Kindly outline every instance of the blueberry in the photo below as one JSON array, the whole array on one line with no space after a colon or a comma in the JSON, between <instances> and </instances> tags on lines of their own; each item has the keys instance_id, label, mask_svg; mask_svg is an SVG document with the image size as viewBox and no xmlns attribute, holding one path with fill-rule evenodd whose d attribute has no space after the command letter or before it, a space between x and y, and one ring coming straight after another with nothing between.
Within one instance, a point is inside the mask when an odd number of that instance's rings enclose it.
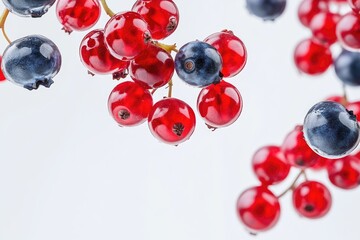
<instances>
[{"instance_id":1,"label":"blueberry","mask_svg":"<svg viewBox=\"0 0 360 240\"><path fill-rule=\"evenodd\" d=\"M51 40L39 35L31 35L14 41L5 49L1 66L3 73L8 80L24 87L29 90L36 89L41 85L48 87L53 83L52 78L57 74L60 69L61 63L61 56L58 48Z\"/></svg>"},{"instance_id":2,"label":"blueberry","mask_svg":"<svg viewBox=\"0 0 360 240\"><path fill-rule=\"evenodd\" d=\"M36 17L40 17L47 12L50 7L54 4L55 0L3 0L4 5L12 12L20 16L26 17L27 16Z\"/></svg>"},{"instance_id":3,"label":"blueberry","mask_svg":"<svg viewBox=\"0 0 360 240\"><path fill-rule=\"evenodd\" d=\"M222 75L220 71L222 68L222 61L221 57L216 49L212 46L204 42L200 41L194 41L188 43L181 47L176 55L175 60L175 68L177 73L179 77L187 83L194 86L203 87L207 86L211 84L220 82Z\"/></svg>"},{"instance_id":4,"label":"blueberry","mask_svg":"<svg viewBox=\"0 0 360 240\"><path fill-rule=\"evenodd\" d=\"M347 155L355 149L359 142L359 126L355 116L352 112L345 109L342 104L330 101L324 101L316 104L310 109L305 118L303 129L305 139L308 144L315 152L324 157L329 158L339 158Z\"/></svg>"},{"instance_id":5,"label":"blueberry","mask_svg":"<svg viewBox=\"0 0 360 240\"><path fill-rule=\"evenodd\" d=\"M247 8L249 12L263 19L264 20L274 20L278 17L284 12L286 5L286 0L246 0Z\"/></svg>"},{"instance_id":6,"label":"blueberry","mask_svg":"<svg viewBox=\"0 0 360 240\"><path fill-rule=\"evenodd\" d=\"M335 60L334 64L335 72L338 77L344 84L352 86L360 86L360 53L358 52L351 52L347 50L344 49L341 53Z\"/></svg>"}]
</instances>

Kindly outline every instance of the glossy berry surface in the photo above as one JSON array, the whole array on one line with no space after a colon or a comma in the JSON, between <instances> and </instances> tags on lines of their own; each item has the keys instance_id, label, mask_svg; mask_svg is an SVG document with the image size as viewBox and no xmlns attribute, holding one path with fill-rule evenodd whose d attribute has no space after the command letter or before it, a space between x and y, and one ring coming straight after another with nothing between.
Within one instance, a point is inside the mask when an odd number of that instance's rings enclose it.
<instances>
[{"instance_id":1,"label":"glossy berry surface","mask_svg":"<svg viewBox=\"0 0 360 240\"><path fill-rule=\"evenodd\" d=\"M338 14L332 13L327 11L323 11L315 15L312 19L309 26L312 32L314 37L318 39L320 41L326 44L330 44L330 45L336 42L337 41L336 30L336 26L341 16Z\"/></svg>"},{"instance_id":2,"label":"glossy berry surface","mask_svg":"<svg viewBox=\"0 0 360 240\"><path fill-rule=\"evenodd\" d=\"M355 13L359 14L360 12L360 0L348 0L348 4L349 3L351 8L352 8Z\"/></svg>"},{"instance_id":3,"label":"glossy berry surface","mask_svg":"<svg viewBox=\"0 0 360 240\"><path fill-rule=\"evenodd\" d=\"M346 156L346 157L329 161L327 168L328 176L332 184L340 188L345 189L352 189L356 187L360 184L360 161L357 157L353 156Z\"/></svg>"},{"instance_id":4,"label":"glossy berry surface","mask_svg":"<svg viewBox=\"0 0 360 240\"><path fill-rule=\"evenodd\" d=\"M151 33L152 39L160 40L168 36L173 33L176 29L178 25L179 21L179 12L177 7L175 3L171 0L137 0L133 6L131 11L137 12L141 15L148 24L148 27Z\"/></svg>"},{"instance_id":5,"label":"glossy berry surface","mask_svg":"<svg viewBox=\"0 0 360 240\"><path fill-rule=\"evenodd\" d=\"M322 183L314 181L306 181L301 184L294 189L293 194L293 205L296 210L300 215L304 217L313 219L322 217L328 213L331 207L332 203L332 199L330 191Z\"/></svg>"},{"instance_id":6,"label":"glossy berry surface","mask_svg":"<svg viewBox=\"0 0 360 240\"><path fill-rule=\"evenodd\" d=\"M155 103L149 115L148 120L149 128L152 134L157 138L163 142L174 145L177 145L189 139L194 131L196 122L194 111L192 109L188 104L181 100L174 98L165 98Z\"/></svg>"},{"instance_id":7,"label":"glossy berry surface","mask_svg":"<svg viewBox=\"0 0 360 240\"><path fill-rule=\"evenodd\" d=\"M57 0L56 13L58 18L63 27L66 32L72 32L73 30L80 31L86 30L90 28L96 24L100 16L101 12L101 8L100 4L98 0Z\"/></svg>"},{"instance_id":8,"label":"glossy berry surface","mask_svg":"<svg viewBox=\"0 0 360 240\"><path fill-rule=\"evenodd\" d=\"M40 17L47 12L50 7L54 4L55 0L35 0L37 1L31 0L3 0L3 2L7 9L16 14L23 17Z\"/></svg>"},{"instance_id":9,"label":"glossy berry surface","mask_svg":"<svg viewBox=\"0 0 360 240\"><path fill-rule=\"evenodd\" d=\"M262 184L269 185L278 183L284 180L288 175L290 170L290 166L287 162L283 153L280 147L276 146L266 146L261 148L256 151L252 158L252 164L253 170L255 174Z\"/></svg>"},{"instance_id":10,"label":"glossy berry surface","mask_svg":"<svg viewBox=\"0 0 360 240\"><path fill-rule=\"evenodd\" d=\"M345 84L351 86L360 86L360 53L358 52L354 52L348 51L344 49L340 54L335 60L334 62L334 66L335 72L338 78Z\"/></svg>"},{"instance_id":11,"label":"glossy berry surface","mask_svg":"<svg viewBox=\"0 0 360 240\"><path fill-rule=\"evenodd\" d=\"M286 0L246 0L246 4L248 11L258 17L262 18L264 20L274 20L278 17L284 12L286 5Z\"/></svg>"},{"instance_id":12,"label":"glossy berry surface","mask_svg":"<svg viewBox=\"0 0 360 240\"><path fill-rule=\"evenodd\" d=\"M351 102L346 105L346 107L348 110L353 112L353 113L356 117L359 123L360 119L360 101L354 101L356 102Z\"/></svg>"},{"instance_id":13,"label":"glossy berry surface","mask_svg":"<svg viewBox=\"0 0 360 240\"><path fill-rule=\"evenodd\" d=\"M337 37L339 41L343 46L345 48L349 50L359 50L360 48L360 17L356 14L351 12L342 16L337 25L336 30Z\"/></svg>"},{"instance_id":14,"label":"glossy berry surface","mask_svg":"<svg viewBox=\"0 0 360 240\"><path fill-rule=\"evenodd\" d=\"M7 79L12 82L30 90L36 89L41 85L48 87L53 83L52 78L59 72L61 65L61 56L58 48L52 41L40 35L30 35L14 41L4 50L1 68L6 78Z\"/></svg>"},{"instance_id":15,"label":"glossy berry surface","mask_svg":"<svg viewBox=\"0 0 360 240\"><path fill-rule=\"evenodd\" d=\"M310 23L314 16L323 11L325 11L328 9L328 5L326 1L320 0L302 0L298 8L298 17L300 21L305 27L309 27Z\"/></svg>"},{"instance_id":16,"label":"glossy berry surface","mask_svg":"<svg viewBox=\"0 0 360 240\"><path fill-rule=\"evenodd\" d=\"M333 61L330 49L324 44L312 39L305 39L298 44L295 49L294 56L295 65L301 72L306 73L312 75L320 74L324 72L331 66Z\"/></svg>"},{"instance_id":17,"label":"glossy berry surface","mask_svg":"<svg viewBox=\"0 0 360 240\"><path fill-rule=\"evenodd\" d=\"M247 52L246 48L244 44L238 37L234 35L232 31L225 30L220 32L212 34L203 41L213 46L219 53L222 59L222 67L221 72L225 78L232 77L238 74L244 67L246 63L247 59Z\"/></svg>"},{"instance_id":18,"label":"glossy berry surface","mask_svg":"<svg viewBox=\"0 0 360 240\"><path fill-rule=\"evenodd\" d=\"M131 61L129 70L131 78L136 82L146 88L158 88L163 86L169 82L173 75L174 71L174 61L169 53L163 49L159 47L149 43L149 47L143 51L136 57Z\"/></svg>"},{"instance_id":19,"label":"glossy berry surface","mask_svg":"<svg viewBox=\"0 0 360 240\"><path fill-rule=\"evenodd\" d=\"M146 121L150 111L152 107L153 102L152 97L149 91L143 88L137 84L131 81L127 81L119 84L113 89L109 96L108 101L108 108L111 115L117 123L121 126L134 126L142 123Z\"/></svg>"},{"instance_id":20,"label":"glossy berry surface","mask_svg":"<svg viewBox=\"0 0 360 240\"><path fill-rule=\"evenodd\" d=\"M91 73L96 74L114 74L125 75L126 72L129 65L129 61L122 61L112 56L109 51L105 45L104 40L104 35L103 30L98 29L90 32L85 36L81 42L80 47L80 58L82 62Z\"/></svg>"},{"instance_id":21,"label":"glossy berry surface","mask_svg":"<svg viewBox=\"0 0 360 240\"><path fill-rule=\"evenodd\" d=\"M359 142L359 126L355 116L344 108L341 104L329 101L324 101L316 104L308 111L304 121L304 134L306 141L311 148L320 155L327 158L339 158L349 154L355 149Z\"/></svg>"},{"instance_id":22,"label":"glossy berry surface","mask_svg":"<svg viewBox=\"0 0 360 240\"><path fill-rule=\"evenodd\" d=\"M205 121L208 126L215 128L228 126L236 121L240 115L243 105L242 98L239 92L236 87L231 84L224 81L222 81L219 83L210 85L202 89L199 94L197 101L197 109L201 116Z\"/></svg>"},{"instance_id":23,"label":"glossy berry surface","mask_svg":"<svg viewBox=\"0 0 360 240\"><path fill-rule=\"evenodd\" d=\"M113 16L107 23L104 30L105 42L109 49L112 55L122 60L130 60L137 56L141 52L146 49L150 41L151 37L147 24L144 20L138 13L129 11L127 12L121 12Z\"/></svg>"},{"instance_id":24,"label":"glossy berry surface","mask_svg":"<svg viewBox=\"0 0 360 240\"><path fill-rule=\"evenodd\" d=\"M318 155L309 147L304 138L303 128L300 124L299 126L297 126L286 136L282 145L282 150L284 154L286 159L290 165L303 169L315 165L318 157Z\"/></svg>"},{"instance_id":25,"label":"glossy berry surface","mask_svg":"<svg viewBox=\"0 0 360 240\"><path fill-rule=\"evenodd\" d=\"M4 75L2 70L0 68L0 81L5 81L6 79L5 75ZM0 56L0 65L1 67L2 57L2 56Z\"/></svg>"},{"instance_id":26,"label":"glossy berry surface","mask_svg":"<svg viewBox=\"0 0 360 240\"><path fill-rule=\"evenodd\" d=\"M220 71L222 67L222 61L221 57L218 52L214 47L207 43L200 41L194 41L188 43L181 47L175 57L175 68L178 75L182 80L189 84L194 86L201 87L207 86L214 83L218 83L221 79L221 75Z\"/></svg>"},{"instance_id":27,"label":"glossy berry surface","mask_svg":"<svg viewBox=\"0 0 360 240\"><path fill-rule=\"evenodd\" d=\"M269 229L273 227L278 222L280 215L280 205L278 199L270 190L263 186L253 187L246 190L240 195L237 201L237 213L240 219L243 223L251 232L255 232L264 231Z\"/></svg>"}]
</instances>

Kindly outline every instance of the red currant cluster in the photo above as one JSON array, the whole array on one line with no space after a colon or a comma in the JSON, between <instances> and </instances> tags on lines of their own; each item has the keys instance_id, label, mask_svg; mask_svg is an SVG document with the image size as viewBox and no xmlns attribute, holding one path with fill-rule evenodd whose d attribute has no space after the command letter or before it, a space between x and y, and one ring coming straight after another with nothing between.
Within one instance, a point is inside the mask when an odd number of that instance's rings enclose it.
<instances>
[{"instance_id":1,"label":"red currant cluster","mask_svg":"<svg viewBox=\"0 0 360 240\"><path fill-rule=\"evenodd\" d=\"M121 126L135 126L147 121L151 133L163 142L176 145L188 139L195 129L196 119L193 109L185 102L177 98L172 97L173 84L172 79L176 66L176 62L171 55L172 52L181 53L185 56L185 50L177 50L175 45L169 45L159 42L174 32L178 26L179 18L179 12L175 3L171 0L153 0L149 1L137 0L130 11L126 11L115 14L107 7L106 2L102 1L104 8L110 17L104 28L91 31L83 39L80 45L80 56L83 63L91 74L112 74L114 79L126 78L129 73L131 79L120 83L112 91L108 99L109 112L117 123ZM246 63L247 55L243 42L230 31L225 30L208 36L204 41L195 41L189 51L193 51L192 56L187 57L191 60L186 60L182 66L179 59L177 72L182 72L184 81L196 79L190 84L203 87L199 95L197 103L198 111L209 127L213 129L230 125L239 117L242 109L242 98L236 87L221 78L232 77L241 71ZM59 15L66 31L87 29L95 23L99 15L98 3L94 3L88 12L81 3L70 6L77 8L71 12L78 12L73 22L65 13ZM207 56L205 51L201 53L201 43L212 49L221 60L219 65L207 63L213 61L212 56ZM168 96L154 103L153 94L157 89L168 86ZM205 84L199 83L201 79L211 75L213 71L216 75L213 81ZM87 14L91 14L92 21L78 20ZM221 67L220 73L213 70L217 67Z\"/></svg>"},{"instance_id":2,"label":"red currant cluster","mask_svg":"<svg viewBox=\"0 0 360 240\"><path fill-rule=\"evenodd\" d=\"M261 185L247 189L240 195L237 201L237 212L241 221L252 234L267 230L275 226L280 216L280 206L279 199L287 193L292 191L292 202L295 209L299 215L311 219L321 218L329 212L332 204L332 198L329 189L323 184L317 181L308 179L306 172L310 170L323 170L327 171L328 178L333 185L342 189L352 189L357 187L360 182L360 152L356 154L342 157L335 159L328 159L319 155L313 151L305 140L302 125L298 125L286 136L281 146L265 146L256 151L252 158L252 168ZM290 186L278 196L274 194L270 187L284 181L288 176L291 168L299 169L299 172ZM349 103L344 96L332 96L326 100L340 103L352 110L357 114L360 113L360 102ZM299 181L302 176L304 180L301 182Z\"/></svg>"},{"instance_id":3,"label":"red currant cluster","mask_svg":"<svg viewBox=\"0 0 360 240\"><path fill-rule=\"evenodd\" d=\"M301 23L312 32L312 37L303 40L295 47L294 57L295 65L301 72L312 75L323 74L333 63L333 59L331 49L330 49L333 44L339 42L341 46L350 51L356 51L360 49L360 36L358 32L360 28L360 1L356 0L331 0L302 0L298 8L298 16ZM344 9L348 9L346 14L342 15L340 11ZM349 82L340 76L338 77L347 84ZM348 6L349 4L352 10L352 12ZM336 62L335 64L335 71L336 69ZM335 72L339 75L338 71Z\"/></svg>"}]
</instances>

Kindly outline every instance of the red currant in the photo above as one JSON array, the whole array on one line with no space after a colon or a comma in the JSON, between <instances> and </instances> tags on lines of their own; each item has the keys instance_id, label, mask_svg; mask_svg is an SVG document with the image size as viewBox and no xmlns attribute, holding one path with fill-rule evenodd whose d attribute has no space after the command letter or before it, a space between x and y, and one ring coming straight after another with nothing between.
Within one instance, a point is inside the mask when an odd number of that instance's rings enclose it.
<instances>
[{"instance_id":1,"label":"red currant","mask_svg":"<svg viewBox=\"0 0 360 240\"><path fill-rule=\"evenodd\" d=\"M306 181L301 184L294 189L293 194L293 204L298 213L302 216L313 219L322 217L328 213L331 207L332 201L331 194L327 187L321 183L314 181Z\"/></svg>"},{"instance_id":2,"label":"red currant","mask_svg":"<svg viewBox=\"0 0 360 240\"><path fill-rule=\"evenodd\" d=\"M168 83L172 77L174 72L174 62L171 56L168 52L157 46L150 44L148 48L143 51L135 58L131 61L130 66L130 75L133 80L139 84L146 88L158 88Z\"/></svg>"},{"instance_id":3,"label":"red currant","mask_svg":"<svg viewBox=\"0 0 360 240\"><path fill-rule=\"evenodd\" d=\"M345 189L351 189L357 187L360 183L360 161L357 157L348 155L350 156L343 157L345 158L336 159L329 161L327 168L328 174L328 176L332 184L340 188Z\"/></svg>"},{"instance_id":4,"label":"red currant","mask_svg":"<svg viewBox=\"0 0 360 240\"><path fill-rule=\"evenodd\" d=\"M327 1L319 0L303 0L300 4L298 8L298 16L300 21L305 27L309 27L310 25L310 23L314 16L322 11L326 11L328 8L328 4L325 2Z\"/></svg>"},{"instance_id":5,"label":"red currant","mask_svg":"<svg viewBox=\"0 0 360 240\"><path fill-rule=\"evenodd\" d=\"M254 232L263 231L267 230L271 228L278 222L280 215L280 205L278 199L270 190L263 186L253 187L246 190L240 195L237 201L237 212L240 219L243 223L250 231Z\"/></svg>"},{"instance_id":6,"label":"red currant","mask_svg":"<svg viewBox=\"0 0 360 240\"><path fill-rule=\"evenodd\" d=\"M170 144L177 145L189 139L194 131L196 122L194 111L192 109L188 104L181 100L174 98L165 98L155 103L149 115L148 120L149 127L151 132L155 137L164 142Z\"/></svg>"},{"instance_id":7,"label":"red currant","mask_svg":"<svg viewBox=\"0 0 360 240\"><path fill-rule=\"evenodd\" d=\"M222 58L222 68L221 72L224 77L232 77L238 74L244 67L246 63L247 59L247 53L246 48L244 44L238 37L234 35L232 31L225 30L212 34L203 41L211 45L217 49Z\"/></svg>"},{"instance_id":8,"label":"red currant","mask_svg":"<svg viewBox=\"0 0 360 240\"><path fill-rule=\"evenodd\" d=\"M199 94L197 101L197 109L201 116L205 121L208 126L213 128L224 127L230 125L235 122L240 115L242 108L242 99L240 94L236 87L229 83L222 80L216 84L212 84L202 89Z\"/></svg>"},{"instance_id":9,"label":"red currant","mask_svg":"<svg viewBox=\"0 0 360 240\"><path fill-rule=\"evenodd\" d=\"M179 14L178 9L175 3L171 0L137 0L133 6L131 11L137 12L143 17L148 24L151 34L153 39L159 40L164 38L168 36L175 31L178 25L179 19Z\"/></svg>"},{"instance_id":10,"label":"red currant","mask_svg":"<svg viewBox=\"0 0 360 240\"><path fill-rule=\"evenodd\" d=\"M149 91L143 88L134 82L127 81L119 84L112 90L108 99L108 105L109 111L112 116L117 123L121 126L134 126L145 122L147 118L152 107L153 100L151 95Z\"/></svg>"},{"instance_id":11,"label":"red currant","mask_svg":"<svg viewBox=\"0 0 360 240\"><path fill-rule=\"evenodd\" d=\"M359 14L360 12L360 0L348 0L348 4L349 3L351 7L354 11L355 12Z\"/></svg>"},{"instance_id":12,"label":"red currant","mask_svg":"<svg viewBox=\"0 0 360 240\"><path fill-rule=\"evenodd\" d=\"M351 111L352 111L355 116L356 116L358 121L360 121L360 101L355 101L357 102L351 102L346 105L346 108Z\"/></svg>"},{"instance_id":13,"label":"red currant","mask_svg":"<svg viewBox=\"0 0 360 240\"><path fill-rule=\"evenodd\" d=\"M121 75L126 75L127 69L129 65L129 61L122 61L112 56L105 45L104 41L104 37L103 30L93 30L86 35L83 39L80 45L80 56L81 60L91 73L100 74L114 74L114 76Z\"/></svg>"},{"instance_id":14,"label":"red currant","mask_svg":"<svg viewBox=\"0 0 360 240\"><path fill-rule=\"evenodd\" d=\"M58 0L57 3L56 10L57 16L59 20L64 27L63 28L65 31L70 33L74 30L80 31L89 29L96 24L99 19L101 11L100 4L98 0Z\"/></svg>"},{"instance_id":15,"label":"red currant","mask_svg":"<svg viewBox=\"0 0 360 240\"><path fill-rule=\"evenodd\" d=\"M313 34L313 36L323 43L331 45L337 41L336 30L336 26L341 16L338 14L332 13L327 11L323 11L315 15L312 19L310 23L310 28Z\"/></svg>"},{"instance_id":16,"label":"red currant","mask_svg":"<svg viewBox=\"0 0 360 240\"><path fill-rule=\"evenodd\" d=\"M300 42L297 46L294 53L294 58L296 66L300 71L308 74L313 75L320 74L324 72L331 66L333 62L331 52L328 46L325 45L312 39L307 39Z\"/></svg>"},{"instance_id":17,"label":"red currant","mask_svg":"<svg viewBox=\"0 0 360 240\"><path fill-rule=\"evenodd\" d=\"M281 150L279 146L265 146L256 151L252 159L252 163L253 169L257 177L262 183L262 184L267 185L276 184L284 180L288 175L290 170L290 166L287 162L284 155Z\"/></svg>"},{"instance_id":18,"label":"red currant","mask_svg":"<svg viewBox=\"0 0 360 240\"><path fill-rule=\"evenodd\" d=\"M325 169L327 166L329 161L330 161L332 160L319 156L318 157L316 163L314 165L310 167L312 170L316 170L316 171Z\"/></svg>"},{"instance_id":19,"label":"red currant","mask_svg":"<svg viewBox=\"0 0 360 240\"><path fill-rule=\"evenodd\" d=\"M285 139L282 145L282 150L284 153L285 157L289 163L291 165L302 169L313 166L316 162L319 156L309 147L304 138L303 131L303 127L299 124L295 129L288 134Z\"/></svg>"},{"instance_id":20,"label":"red currant","mask_svg":"<svg viewBox=\"0 0 360 240\"><path fill-rule=\"evenodd\" d=\"M359 50L360 48L360 16L352 12L344 15L338 22L336 29L337 38L344 47L350 50Z\"/></svg>"},{"instance_id":21,"label":"red currant","mask_svg":"<svg viewBox=\"0 0 360 240\"><path fill-rule=\"evenodd\" d=\"M130 60L137 56L141 52L146 49L151 39L151 36L147 24L144 20L138 13L129 11L127 12L121 12L113 16L107 23L104 30L105 41L112 55L122 60Z\"/></svg>"},{"instance_id":22,"label":"red currant","mask_svg":"<svg viewBox=\"0 0 360 240\"><path fill-rule=\"evenodd\" d=\"M3 72L1 68L0 69L0 81L5 81L6 79L6 77L5 77ZM0 56L0 65L1 67L2 60L2 56Z\"/></svg>"},{"instance_id":23,"label":"red currant","mask_svg":"<svg viewBox=\"0 0 360 240\"><path fill-rule=\"evenodd\" d=\"M348 104L348 103L347 99L343 96L333 95L335 96L331 96L325 99L327 101L331 101L336 102L342 104L345 108Z\"/></svg>"}]
</instances>

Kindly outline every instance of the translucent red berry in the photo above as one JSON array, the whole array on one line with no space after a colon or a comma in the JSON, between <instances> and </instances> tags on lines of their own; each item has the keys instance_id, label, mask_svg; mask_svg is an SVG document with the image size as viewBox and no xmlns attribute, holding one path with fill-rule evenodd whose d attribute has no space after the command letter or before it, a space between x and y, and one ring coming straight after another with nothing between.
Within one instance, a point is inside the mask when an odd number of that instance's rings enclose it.
<instances>
[{"instance_id":1,"label":"translucent red berry","mask_svg":"<svg viewBox=\"0 0 360 240\"><path fill-rule=\"evenodd\" d=\"M215 127L213 128L223 127L227 126L235 122L240 115L242 110L242 106L243 102L240 93L236 87L229 83L222 80L221 82L204 87L200 92L197 101L197 109L201 116L209 127Z\"/></svg>"},{"instance_id":2,"label":"translucent red berry","mask_svg":"<svg viewBox=\"0 0 360 240\"><path fill-rule=\"evenodd\" d=\"M359 14L360 12L360 0L348 0L348 4L349 3L351 8L352 8L354 12Z\"/></svg>"},{"instance_id":3,"label":"translucent red berry","mask_svg":"<svg viewBox=\"0 0 360 240\"><path fill-rule=\"evenodd\" d=\"M305 168L313 166L317 162L318 155L309 147L304 138L303 132L303 128L301 125L297 125L286 137L282 145L282 150L284 154L286 159L290 165L300 168Z\"/></svg>"},{"instance_id":4,"label":"translucent red berry","mask_svg":"<svg viewBox=\"0 0 360 240\"><path fill-rule=\"evenodd\" d=\"M252 158L252 165L254 172L257 177L263 184L267 185L276 184L284 180L288 175L290 170L290 166L287 162L283 153L280 148L281 147L275 146L265 146L256 151Z\"/></svg>"},{"instance_id":5,"label":"translucent red berry","mask_svg":"<svg viewBox=\"0 0 360 240\"><path fill-rule=\"evenodd\" d=\"M131 11L137 12L141 15L148 24L149 29L151 33L152 38L158 40L162 39L168 36L175 31L178 25L179 21L179 12L177 7L175 3L171 0L137 0L133 6Z\"/></svg>"},{"instance_id":6,"label":"translucent red berry","mask_svg":"<svg viewBox=\"0 0 360 240\"><path fill-rule=\"evenodd\" d=\"M331 96L325 99L327 101L331 101L339 103L346 107L348 103L347 99L342 95L341 96L337 95L333 95L335 96Z\"/></svg>"},{"instance_id":7,"label":"translucent red berry","mask_svg":"<svg viewBox=\"0 0 360 240\"><path fill-rule=\"evenodd\" d=\"M332 13L328 11L324 11L315 15L312 19L309 26L312 32L314 37L318 39L320 41L326 44L330 44L330 45L336 42L337 41L336 30L336 26L341 16L338 14Z\"/></svg>"},{"instance_id":8,"label":"translucent red berry","mask_svg":"<svg viewBox=\"0 0 360 240\"><path fill-rule=\"evenodd\" d=\"M278 199L270 190L263 186L253 187L246 190L240 195L237 201L237 213L239 217L242 222L250 231L254 233L267 230L275 226L279 219L280 215L280 205Z\"/></svg>"},{"instance_id":9,"label":"translucent red berry","mask_svg":"<svg viewBox=\"0 0 360 240\"><path fill-rule=\"evenodd\" d=\"M100 16L101 8L100 4L98 0L58 0L57 3L56 10L57 16L65 31L67 32L71 32L74 30L80 31L89 29L96 24Z\"/></svg>"},{"instance_id":10,"label":"translucent red berry","mask_svg":"<svg viewBox=\"0 0 360 240\"><path fill-rule=\"evenodd\" d=\"M332 160L319 156L318 157L316 162L312 167L311 165L310 169L318 171L321 170L326 169L327 166L329 161L333 161Z\"/></svg>"},{"instance_id":11,"label":"translucent red berry","mask_svg":"<svg viewBox=\"0 0 360 240\"><path fill-rule=\"evenodd\" d=\"M152 107L153 100L151 95L149 91L143 88L134 82L127 81L119 84L113 89L109 96L108 101L108 108L110 113L116 122L121 126L133 126L137 125L146 121L150 111Z\"/></svg>"},{"instance_id":12,"label":"translucent red berry","mask_svg":"<svg viewBox=\"0 0 360 240\"><path fill-rule=\"evenodd\" d=\"M314 16L322 11L326 11L328 8L328 4L326 1L320 0L302 0L298 8L298 16L300 21L305 27L309 27L310 23Z\"/></svg>"},{"instance_id":13,"label":"translucent red berry","mask_svg":"<svg viewBox=\"0 0 360 240\"><path fill-rule=\"evenodd\" d=\"M353 113L356 117L359 122L360 120L360 101L354 101L356 102L351 102L346 105L347 110L352 111Z\"/></svg>"},{"instance_id":14,"label":"translucent red berry","mask_svg":"<svg viewBox=\"0 0 360 240\"><path fill-rule=\"evenodd\" d=\"M357 187L360 183L360 161L357 157L349 155L343 158L337 159L332 160L328 162L327 170L328 172L328 176L332 184L340 188L345 189L351 189Z\"/></svg>"},{"instance_id":15,"label":"translucent red berry","mask_svg":"<svg viewBox=\"0 0 360 240\"><path fill-rule=\"evenodd\" d=\"M148 48L143 51L136 57L131 61L129 70L131 78L136 82L146 88L158 88L168 83L172 77L174 72L174 62L171 56L168 52L161 48L152 44L150 44Z\"/></svg>"},{"instance_id":16,"label":"translucent red berry","mask_svg":"<svg viewBox=\"0 0 360 240\"><path fill-rule=\"evenodd\" d=\"M338 22L336 29L336 31L337 37L339 41L343 46L345 48L349 50L359 50L360 48L360 17L359 15L352 12L351 12L342 16L342 17Z\"/></svg>"},{"instance_id":17,"label":"translucent red berry","mask_svg":"<svg viewBox=\"0 0 360 240\"><path fill-rule=\"evenodd\" d=\"M1 68L0 69L0 82L3 81L7 80L6 79L3 72ZM2 57L2 56L0 56L0 65L1 67Z\"/></svg>"},{"instance_id":18,"label":"translucent red berry","mask_svg":"<svg viewBox=\"0 0 360 240\"><path fill-rule=\"evenodd\" d=\"M98 74L114 74L115 76L120 75L126 75L127 69L129 65L129 62L120 60L112 56L106 46L105 47L103 30L98 29L90 32L84 37L80 45L80 57L82 62L87 68L91 73Z\"/></svg>"},{"instance_id":19,"label":"translucent red berry","mask_svg":"<svg viewBox=\"0 0 360 240\"><path fill-rule=\"evenodd\" d=\"M222 68L221 72L224 77L232 77L238 74L244 67L246 63L247 59L247 53L246 48L244 44L238 37L234 35L232 31L224 30L213 34L208 37L203 41L211 45L217 49L222 59Z\"/></svg>"},{"instance_id":20,"label":"translucent red berry","mask_svg":"<svg viewBox=\"0 0 360 240\"><path fill-rule=\"evenodd\" d=\"M194 131L196 122L194 111L192 109L188 104L181 100L174 98L165 98L155 103L149 115L148 120L149 128L151 132L155 137L164 142L170 144L177 145L189 139Z\"/></svg>"},{"instance_id":21,"label":"translucent red berry","mask_svg":"<svg viewBox=\"0 0 360 240\"><path fill-rule=\"evenodd\" d=\"M294 58L296 66L300 71L308 74L313 75L320 74L324 72L331 66L333 62L331 52L328 46L312 39L307 39L302 41L296 46L294 54Z\"/></svg>"},{"instance_id":22,"label":"translucent red berry","mask_svg":"<svg viewBox=\"0 0 360 240\"><path fill-rule=\"evenodd\" d=\"M293 205L296 210L300 215L304 217L313 219L322 217L328 213L331 207L332 201L331 194L327 187L321 183L314 181L306 181L301 184L294 189L292 199L293 197Z\"/></svg>"},{"instance_id":23,"label":"translucent red berry","mask_svg":"<svg viewBox=\"0 0 360 240\"><path fill-rule=\"evenodd\" d=\"M118 13L111 18L107 23L104 30L105 41L112 55L122 60L130 60L137 56L141 52L146 49L151 39L151 36L147 24L144 20L138 13L129 11L127 12L122 12Z\"/></svg>"}]
</instances>

